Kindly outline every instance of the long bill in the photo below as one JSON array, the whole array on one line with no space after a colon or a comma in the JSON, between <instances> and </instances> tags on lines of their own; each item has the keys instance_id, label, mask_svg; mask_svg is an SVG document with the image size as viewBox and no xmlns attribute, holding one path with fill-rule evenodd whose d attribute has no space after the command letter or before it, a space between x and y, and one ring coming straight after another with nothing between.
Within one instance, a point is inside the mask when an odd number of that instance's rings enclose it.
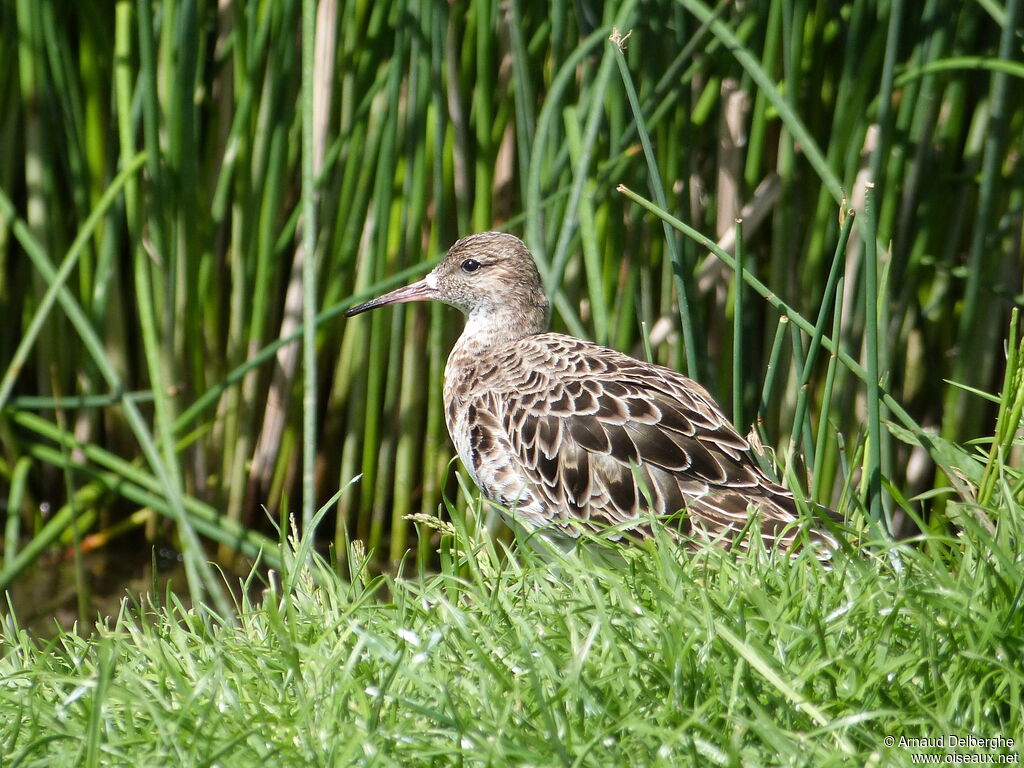
<instances>
[{"instance_id":1,"label":"long bill","mask_svg":"<svg viewBox=\"0 0 1024 768\"><path fill-rule=\"evenodd\" d=\"M414 301L435 299L437 295L436 287L427 282L429 278L424 279L392 291L346 310L345 315L349 317L383 306Z\"/></svg>"}]
</instances>

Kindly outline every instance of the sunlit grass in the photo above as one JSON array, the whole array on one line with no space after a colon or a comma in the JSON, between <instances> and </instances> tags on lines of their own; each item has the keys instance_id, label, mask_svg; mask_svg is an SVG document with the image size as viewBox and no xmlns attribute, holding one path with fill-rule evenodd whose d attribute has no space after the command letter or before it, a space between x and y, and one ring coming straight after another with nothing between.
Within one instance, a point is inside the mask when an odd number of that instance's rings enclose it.
<instances>
[{"instance_id":1,"label":"sunlit grass","mask_svg":"<svg viewBox=\"0 0 1024 768\"><path fill-rule=\"evenodd\" d=\"M633 765L905 765L910 752L884 746L884 736L1021 736L1024 680L1018 549L1024 518L1019 504L1003 509L994 536L979 529L921 548L870 541L826 570L811 557L680 550L666 536L616 556L617 566L604 565L598 541L584 554L542 558L527 546L504 557L472 513L458 535L444 527L445 568L436 575L370 576L361 548L351 554L346 582L319 560L300 570L293 554L262 591L248 590L233 621L211 623L167 595L160 604L129 605L90 634L84 626L41 647L6 617L0 637L0 758L4 765L426 765L430 764Z\"/></svg>"}]
</instances>

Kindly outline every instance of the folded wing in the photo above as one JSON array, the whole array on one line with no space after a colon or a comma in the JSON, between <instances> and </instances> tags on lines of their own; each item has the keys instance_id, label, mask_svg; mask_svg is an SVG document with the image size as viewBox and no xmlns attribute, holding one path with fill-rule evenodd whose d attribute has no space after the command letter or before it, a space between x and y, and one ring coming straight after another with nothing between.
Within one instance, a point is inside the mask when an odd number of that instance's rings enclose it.
<instances>
[{"instance_id":1,"label":"folded wing","mask_svg":"<svg viewBox=\"0 0 1024 768\"><path fill-rule=\"evenodd\" d=\"M555 350L560 357L557 376L537 376L538 367L532 364L529 384L487 394L490 427L527 485L534 510L545 508L547 522L565 525L567 532L575 530L567 521L577 520L596 528L613 525L644 532L651 514L662 516L680 515L684 532L728 539L745 527L753 510L759 513L762 538L787 548L796 533L797 510L791 493L766 477L752 460L749 444L733 429L703 387L672 370L640 365L629 357L573 339L573 347ZM812 537L834 544L824 532L812 532Z\"/></svg>"}]
</instances>

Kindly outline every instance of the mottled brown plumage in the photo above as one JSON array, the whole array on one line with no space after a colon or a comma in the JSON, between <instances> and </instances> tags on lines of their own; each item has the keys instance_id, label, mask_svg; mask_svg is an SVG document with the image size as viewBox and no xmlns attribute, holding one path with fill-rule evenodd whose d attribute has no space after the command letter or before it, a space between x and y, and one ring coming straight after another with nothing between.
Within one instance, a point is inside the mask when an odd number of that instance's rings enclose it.
<instances>
[{"instance_id":1,"label":"mottled brown plumage","mask_svg":"<svg viewBox=\"0 0 1024 768\"><path fill-rule=\"evenodd\" d=\"M651 516L681 515L684 532L730 544L756 510L763 539L789 549L800 534L793 494L769 479L751 458L749 444L735 431L705 388L679 373L567 335L547 332L549 308L533 258L520 240L508 234L489 232L460 239L427 278L348 310L349 316L386 304L432 298L460 308L469 318L447 361L444 390L446 424L459 456L485 497L503 513L530 530L539 528L558 537L578 537L581 529L616 527L624 532L646 534ZM826 556L837 544L829 534L816 528L806 532Z\"/></svg>"}]
</instances>

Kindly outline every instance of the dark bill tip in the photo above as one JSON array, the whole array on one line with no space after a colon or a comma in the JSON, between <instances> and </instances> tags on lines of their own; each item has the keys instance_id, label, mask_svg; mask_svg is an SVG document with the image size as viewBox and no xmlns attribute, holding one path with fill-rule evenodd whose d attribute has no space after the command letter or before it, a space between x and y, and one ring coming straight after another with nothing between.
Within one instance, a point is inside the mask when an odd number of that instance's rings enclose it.
<instances>
[{"instance_id":1,"label":"dark bill tip","mask_svg":"<svg viewBox=\"0 0 1024 768\"><path fill-rule=\"evenodd\" d=\"M436 290L425 279L397 289L346 310L345 315L349 317L383 306L421 300L429 300L436 297Z\"/></svg>"},{"instance_id":2,"label":"dark bill tip","mask_svg":"<svg viewBox=\"0 0 1024 768\"><path fill-rule=\"evenodd\" d=\"M385 297L379 297L350 308L343 313L348 317L351 317L384 305L388 303L380 300Z\"/></svg>"}]
</instances>

